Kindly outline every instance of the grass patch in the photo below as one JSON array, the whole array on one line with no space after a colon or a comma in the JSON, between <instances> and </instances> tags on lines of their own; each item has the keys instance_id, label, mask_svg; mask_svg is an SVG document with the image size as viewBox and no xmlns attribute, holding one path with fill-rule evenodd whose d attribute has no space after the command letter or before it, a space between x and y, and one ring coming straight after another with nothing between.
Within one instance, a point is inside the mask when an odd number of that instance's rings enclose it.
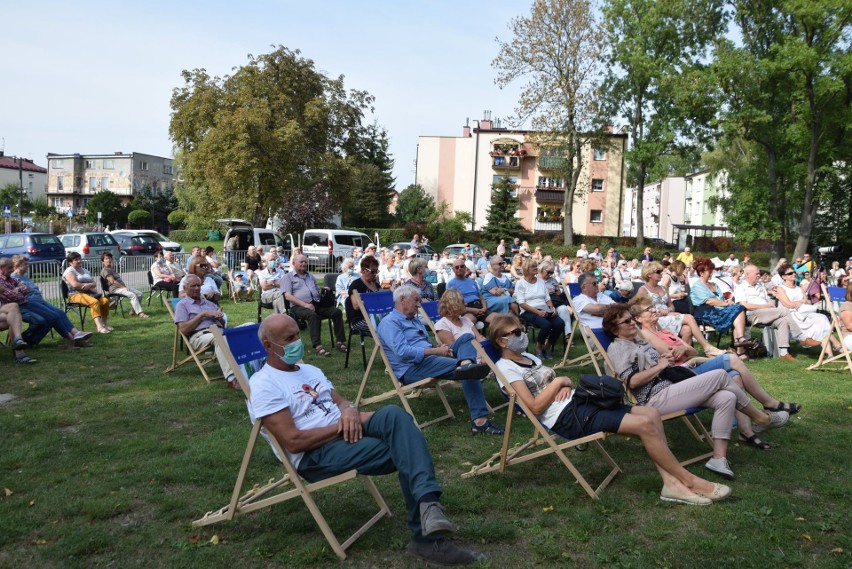
<instances>
[{"instance_id":1,"label":"grass patch","mask_svg":"<svg viewBox=\"0 0 852 569\"><path fill-rule=\"evenodd\" d=\"M228 501L250 428L242 396L225 389L222 380L207 386L192 366L164 375L171 354L173 326L162 307L151 307L151 320L111 318L117 332L94 338L95 347L73 352L59 352L50 338L31 354L40 362L30 367L13 366L7 350L0 391L15 398L0 405L0 487L12 493L0 496L0 567L320 567L337 563L306 509L295 501L206 528L191 528L191 522ZM461 480L460 475L498 449L501 439L468 434L468 414L460 388L447 391L457 418L426 429L448 511L461 528L459 539L482 548L491 560L484 566L689 567L705 564L720 567L849 567L852 562L846 507L850 501L850 377L842 373L804 371L818 354L798 352L798 363L764 360L750 365L770 394L805 405L786 428L766 435L776 448L764 453L732 442L729 458L737 475L733 500L706 508L671 506L659 502L660 481L637 440L614 437L603 444L623 469L598 502L591 501L556 459L542 459L496 474ZM396 476L376 479L394 513L350 548L348 567L415 567L403 554L409 536ZM354 529L370 506L369 498L355 485L326 491L318 500L336 530ZM342 353L320 360L308 354L307 361L321 366L343 395L354 399L361 375L361 354L354 350L349 369L344 369ZM266 446L258 445L249 482L262 483L276 474L276 463ZM670 424L666 429L676 455L686 456L699 450L681 424ZM571 452L571 459L594 482L605 472L596 454ZM223 304L233 324L254 320L255 304ZM419 418L439 414L438 398L428 394L411 402ZM493 404L502 399L493 382L485 391ZM377 370L372 377L382 390L386 381ZM518 439L531 430L518 419Z\"/></svg>"}]
</instances>

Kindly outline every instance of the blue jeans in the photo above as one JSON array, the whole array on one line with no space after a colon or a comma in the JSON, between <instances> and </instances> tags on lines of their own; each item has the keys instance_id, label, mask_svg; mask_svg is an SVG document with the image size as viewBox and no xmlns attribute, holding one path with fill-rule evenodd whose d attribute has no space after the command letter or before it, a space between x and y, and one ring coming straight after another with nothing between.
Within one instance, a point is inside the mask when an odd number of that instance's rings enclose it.
<instances>
[{"instance_id":1,"label":"blue jeans","mask_svg":"<svg viewBox=\"0 0 852 569\"><path fill-rule=\"evenodd\" d=\"M29 301L19 305L22 319L29 323L29 327L22 335L29 345L37 345L54 327L61 336L66 337L74 326L62 310L46 302Z\"/></svg>"},{"instance_id":2,"label":"blue jeans","mask_svg":"<svg viewBox=\"0 0 852 569\"><path fill-rule=\"evenodd\" d=\"M348 443L339 437L313 450L306 452L300 462L298 471L307 481L314 482L354 469L365 475L383 475L397 471L406 506L408 525L415 541L433 541L440 538L426 537L422 535L419 510L419 500L428 493L441 492L441 488L435 477L431 455L424 437L411 418L402 408L395 406L386 406L379 409L364 426L364 438L355 443Z\"/></svg>"},{"instance_id":3,"label":"blue jeans","mask_svg":"<svg viewBox=\"0 0 852 569\"><path fill-rule=\"evenodd\" d=\"M715 370L722 370L727 372L729 376L733 377L740 374L736 371L732 370L730 363L731 354L725 354L711 359L708 361L698 365L691 369L698 375Z\"/></svg>"},{"instance_id":4,"label":"blue jeans","mask_svg":"<svg viewBox=\"0 0 852 569\"><path fill-rule=\"evenodd\" d=\"M445 379L452 379L452 375L460 361L467 360L475 362L477 357L476 350L472 345L473 335L468 333L460 336L451 347L456 357L448 357L432 355L424 357L420 363L413 366L406 372L404 377L399 378L401 383L408 384L430 377ZM489 415L487 404L481 382L476 380L465 380L460 383L470 411L470 416L472 420Z\"/></svg>"},{"instance_id":5,"label":"blue jeans","mask_svg":"<svg viewBox=\"0 0 852 569\"><path fill-rule=\"evenodd\" d=\"M538 341L538 345L542 347L546 341L552 348L560 336L564 334L565 323L560 317L554 314L551 318L545 318L532 313L528 311L524 311L521 315L522 320L540 330Z\"/></svg>"}]
</instances>

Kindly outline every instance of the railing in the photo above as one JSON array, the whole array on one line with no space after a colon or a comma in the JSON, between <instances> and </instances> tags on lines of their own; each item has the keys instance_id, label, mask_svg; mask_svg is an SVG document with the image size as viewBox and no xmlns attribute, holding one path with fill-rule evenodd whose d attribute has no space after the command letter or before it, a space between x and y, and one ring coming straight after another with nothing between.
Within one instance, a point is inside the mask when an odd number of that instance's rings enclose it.
<instances>
[{"instance_id":1,"label":"railing","mask_svg":"<svg viewBox=\"0 0 852 569\"><path fill-rule=\"evenodd\" d=\"M564 190L536 189L535 195L536 201L540 202L554 202L563 203L565 194Z\"/></svg>"},{"instance_id":2,"label":"railing","mask_svg":"<svg viewBox=\"0 0 852 569\"><path fill-rule=\"evenodd\" d=\"M538 158L537 167L540 169L566 169L568 164L567 159L562 157L554 156L541 156Z\"/></svg>"},{"instance_id":3,"label":"railing","mask_svg":"<svg viewBox=\"0 0 852 569\"><path fill-rule=\"evenodd\" d=\"M563 226L562 222L544 222L536 220L534 223L534 231L563 231Z\"/></svg>"}]
</instances>

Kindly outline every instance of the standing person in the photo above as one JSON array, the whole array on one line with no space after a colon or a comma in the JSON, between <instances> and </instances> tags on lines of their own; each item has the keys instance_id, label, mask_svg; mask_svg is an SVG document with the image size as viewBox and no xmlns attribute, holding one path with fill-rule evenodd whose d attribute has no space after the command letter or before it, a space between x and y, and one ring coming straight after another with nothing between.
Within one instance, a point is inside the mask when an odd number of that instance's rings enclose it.
<instances>
[{"instance_id":1,"label":"standing person","mask_svg":"<svg viewBox=\"0 0 852 569\"><path fill-rule=\"evenodd\" d=\"M498 256L505 257L506 251L505 239L500 239L500 241L496 249L496 253Z\"/></svg>"},{"instance_id":2,"label":"standing person","mask_svg":"<svg viewBox=\"0 0 852 569\"><path fill-rule=\"evenodd\" d=\"M68 267L62 277L68 285L69 291L69 300L86 306L90 309L92 317L99 333L106 334L112 332L113 328L108 325L108 319L110 307L108 299L98 292L97 286L88 270L83 267L81 255L75 252L67 254Z\"/></svg>"},{"instance_id":3,"label":"standing person","mask_svg":"<svg viewBox=\"0 0 852 569\"><path fill-rule=\"evenodd\" d=\"M131 314L145 319L149 318L142 308L141 304L142 292L130 288L125 284L120 276L113 268L113 255L108 251L104 251L101 255L103 266L100 276L105 279L109 287L109 293L117 294L129 299L132 310Z\"/></svg>"}]
</instances>

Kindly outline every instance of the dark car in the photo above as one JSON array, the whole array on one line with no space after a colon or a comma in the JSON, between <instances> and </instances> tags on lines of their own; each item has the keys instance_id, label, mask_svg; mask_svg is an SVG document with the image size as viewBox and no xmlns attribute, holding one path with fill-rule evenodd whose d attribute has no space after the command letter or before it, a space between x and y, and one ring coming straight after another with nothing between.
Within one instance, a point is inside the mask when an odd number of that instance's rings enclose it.
<instances>
[{"instance_id":1,"label":"dark car","mask_svg":"<svg viewBox=\"0 0 852 569\"><path fill-rule=\"evenodd\" d=\"M155 252L162 250L162 246L152 237L128 231L129 232L113 232L112 235L118 243L121 248L121 254L130 256L147 255L154 255Z\"/></svg>"},{"instance_id":2,"label":"dark car","mask_svg":"<svg viewBox=\"0 0 852 569\"><path fill-rule=\"evenodd\" d=\"M11 257L15 255L22 255L31 262L44 261L64 261L66 255L65 248L56 236L48 233L11 233L4 235L0 235L0 257Z\"/></svg>"}]
</instances>

